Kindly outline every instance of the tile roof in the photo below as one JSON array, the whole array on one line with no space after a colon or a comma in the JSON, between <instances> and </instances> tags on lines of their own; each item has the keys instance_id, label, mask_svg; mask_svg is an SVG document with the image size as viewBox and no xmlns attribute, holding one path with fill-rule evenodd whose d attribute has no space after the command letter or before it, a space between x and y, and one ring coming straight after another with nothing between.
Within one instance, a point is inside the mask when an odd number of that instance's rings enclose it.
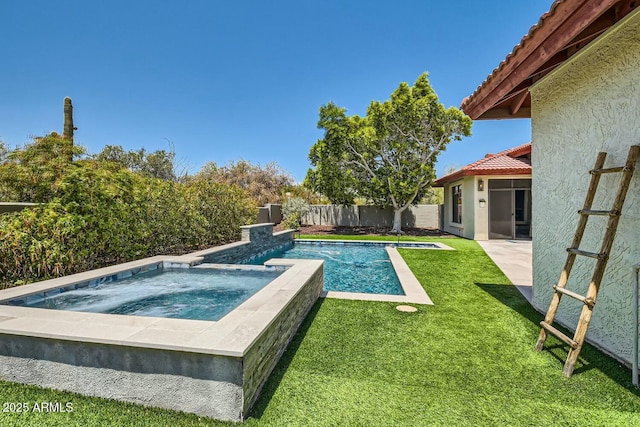
<instances>
[{"instance_id":1,"label":"tile roof","mask_svg":"<svg viewBox=\"0 0 640 427\"><path fill-rule=\"evenodd\" d=\"M465 176L488 175L531 175L532 170L530 160L525 158L523 159L515 158L531 153L531 142L519 146L505 150L496 154L487 154L484 158L470 164L457 171L436 180L434 186L441 186L446 183L454 181Z\"/></svg>"},{"instance_id":2,"label":"tile roof","mask_svg":"<svg viewBox=\"0 0 640 427\"><path fill-rule=\"evenodd\" d=\"M505 65L510 62L515 58L529 40L533 38L537 30L541 28L547 18L555 13L559 5L568 0L556 0L551 6L549 11L544 13L540 18L537 23L531 26L527 34L525 34L521 40L506 57L476 89L471 95L463 99L461 106L463 110L474 98L478 96L481 91L488 86L499 72L504 69Z\"/></svg>"},{"instance_id":3,"label":"tile roof","mask_svg":"<svg viewBox=\"0 0 640 427\"><path fill-rule=\"evenodd\" d=\"M528 90L533 83L563 63L640 5L637 0L555 0L548 11L541 16L538 22L530 28L528 32L506 57L470 96L466 97L461 104L461 109L473 119L485 119L530 117L530 97Z\"/></svg>"}]
</instances>

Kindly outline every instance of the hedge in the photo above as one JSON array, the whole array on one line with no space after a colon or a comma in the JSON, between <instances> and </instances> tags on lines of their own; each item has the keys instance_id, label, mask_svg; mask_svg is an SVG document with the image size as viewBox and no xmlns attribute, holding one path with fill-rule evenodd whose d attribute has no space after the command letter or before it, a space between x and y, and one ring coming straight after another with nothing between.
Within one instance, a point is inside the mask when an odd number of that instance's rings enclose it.
<instances>
[{"instance_id":1,"label":"hedge","mask_svg":"<svg viewBox=\"0 0 640 427\"><path fill-rule=\"evenodd\" d=\"M160 254L179 254L236 240L240 234L240 226L252 222L258 213L255 203L238 187L215 183L200 179L191 180L187 183L179 183L143 177L127 170L115 168L111 165L93 161L82 161L69 164L57 180L50 184L46 202L33 208L0 216L0 288L4 288L92 269Z\"/></svg>"}]
</instances>

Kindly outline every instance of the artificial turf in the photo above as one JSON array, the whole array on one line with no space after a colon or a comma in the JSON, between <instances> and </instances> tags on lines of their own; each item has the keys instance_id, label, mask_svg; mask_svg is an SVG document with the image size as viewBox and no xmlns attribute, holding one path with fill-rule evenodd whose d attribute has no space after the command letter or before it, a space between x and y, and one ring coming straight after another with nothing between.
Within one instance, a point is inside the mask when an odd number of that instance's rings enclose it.
<instances>
[{"instance_id":1,"label":"artificial turf","mask_svg":"<svg viewBox=\"0 0 640 427\"><path fill-rule=\"evenodd\" d=\"M419 306L416 313L401 313L395 309L396 304L326 299L318 301L269 379L246 425L408 425L468 426L489 425L607 425L640 425L640 392L630 384L630 371L588 345L583 350L574 375L568 379L561 374L567 348L549 337L547 350L537 353L534 348L542 316L531 307L475 242L455 238L437 239L415 238L419 240L441 241L457 249L453 251L400 249L401 253L434 302L435 306ZM1 383L1 402L21 402L56 401L74 403L74 411L70 413L0 413L0 425L223 425L215 421L179 413L10 383Z\"/></svg>"}]
</instances>

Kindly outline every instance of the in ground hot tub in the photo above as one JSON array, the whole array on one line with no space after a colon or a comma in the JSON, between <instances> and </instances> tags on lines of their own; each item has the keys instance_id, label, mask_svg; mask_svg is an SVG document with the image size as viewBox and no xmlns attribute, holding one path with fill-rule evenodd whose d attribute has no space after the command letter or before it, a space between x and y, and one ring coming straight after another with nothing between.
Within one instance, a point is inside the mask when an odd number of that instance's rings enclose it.
<instances>
[{"instance_id":1,"label":"in ground hot tub","mask_svg":"<svg viewBox=\"0 0 640 427\"><path fill-rule=\"evenodd\" d=\"M189 412L224 420L240 421L245 417L271 372L304 318L322 292L323 282L322 260L273 260L260 267L249 267L222 265L195 265L203 260L197 257L166 257L160 256L0 291L0 379ZM125 307L116 308L97 297L106 312L76 311L52 309L63 296L87 294L89 289L105 289L110 281L113 287L105 293L117 293L119 284L123 293L135 292L136 276L144 280L164 273L175 272L185 277L184 288L195 287L188 277L201 279L209 273L238 277L260 276L260 270L271 279L263 286L258 286L234 307L204 319L158 317L158 307L143 306L136 314L135 298L126 297ZM198 297L193 295L177 302L173 299L166 300L147 289L144 298L166 306L171 314L179 310L174 306ZM239 294L250 288L241 278ZM205 302L198 311L207 311ZM174 267L187 267L181 273ZM127 314L110 314L119 310Z\"/></svg>"}]
</instances>

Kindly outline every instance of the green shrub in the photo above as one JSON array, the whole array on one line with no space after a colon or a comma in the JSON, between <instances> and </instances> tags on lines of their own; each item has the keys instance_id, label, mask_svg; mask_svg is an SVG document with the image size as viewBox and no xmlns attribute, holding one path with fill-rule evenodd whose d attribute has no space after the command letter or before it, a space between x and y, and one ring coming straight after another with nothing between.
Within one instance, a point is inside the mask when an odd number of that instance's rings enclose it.
<instances>
[{"instance_id":1,"label":"green shrub","mask_svg":"<svg viewBox=\"0 0 640 427\"><path fill-rule=\"evenodd\" d=\"M77 250L76 236L83 236L86 224L82 216L65 212L61 205L57 202L52 202L45 205L36 207L12 214L7 214L0 216L0 276L3 288L12 285L27 283L41 278L54 277L75 272L74 268L84 255Z\"/></svg>"},{"instance_id":2,"label":"green shrub","mask_svg":"<svg viewBox=\"0 0 640 427\"><path fill-rule=\"evenodd\" d=\"M16 149L5 155L0 170L0 201L31 202L47 202L51 200L52 190L71 165L70 158L82 154L85 150L80 146L75 146L70 142L53 133L44 137L36 138L33 143L27 144L23 149Z\"/></svg>"},{"instance_id":3,"label":"green shrub","mask_svg":"<svg viewBox=\"0 0 640 427\"><path fill-rule=\"evenodd\" d=\"M294 213L290 213L287 217L285 217L281 224L285 229L295 229L293 230L299 229L301 220L300 215L298 212L292 212Z\"/></svg>"},{"instance_id":4,"label":"green shrub","mask_svg":"<svg viewBox=\"0 0 640 427\"><path fill-rule=\"evenodd\" d=\"M31 209L0 216L0 289L35 281L83 271L160 254L179 254L236 240L240 237L240 226L252 222L257 213L255 205L239 187L196 180L183 184L144 177L114 165L92 161L81 161L67 165L58 179L50 181L47 191L42 191L48 201ZM1 170L7 165L0 165Z\"/></svg>"},{"instance_id":5,"label":"green shrub","mask_svg":"<svg viewBox=\"0 0 640 427\"><path fill-rule=\"evenodd\" d=\"M208 241L225 242L237 240L240 236L239 226L255 222L257 215L257 207L254 200L247 193L237 186L213 182L202 179L196 179L189 182L186 186L186 190L191 202L205 219L203 235Z\"/></svg>"}]
</instances>

